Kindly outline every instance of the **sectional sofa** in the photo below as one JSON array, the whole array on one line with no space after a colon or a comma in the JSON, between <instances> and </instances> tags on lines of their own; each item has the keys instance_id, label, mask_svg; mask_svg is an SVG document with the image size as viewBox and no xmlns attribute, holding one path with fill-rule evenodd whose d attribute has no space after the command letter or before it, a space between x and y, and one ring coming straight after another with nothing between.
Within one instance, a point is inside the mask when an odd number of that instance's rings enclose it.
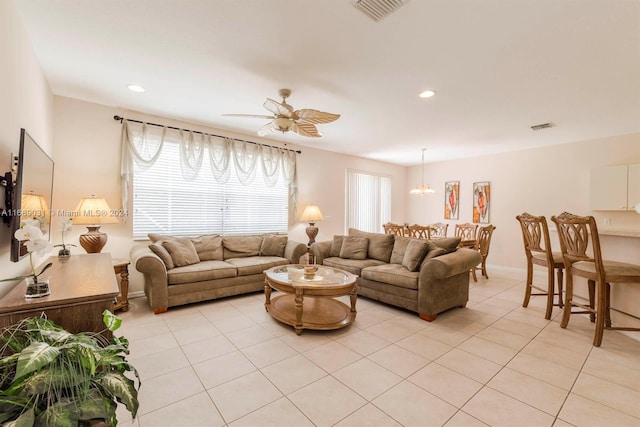
<instances>
[{"instance_id":1,"label":"sectional sofa","mask_svg":"<svg viewBox=\"0 0 640 427\"><path fill-rule=\"evenodd\" d=\"M300 257L309 251L305 244L288 239L286 235L259 235L237 236L206 235L192 238L180 238L172 236L149 234L150 243L144 243L134 246L130 253L132 265L145 276L144 291L151 307L156 314L166 312L169 307L262 290L264 289L264 276L263 271L274 266L299 263Z\"/></svg>"},{"instance_id":2,"label":"sectional sofa","mask_svg":"<svg viewBox=\"0 0 640 427\"><path fill-rule=\"evenodd\" d=\"M310 247L316 263L343 269L359 276L358 295L366 297L409 310L418 314L424 320L432 321L443 311L456 307L465 307L469 296L469 271L480 263L481 257L477 251L458 247L460 237L429 240L397 236L389 234L369 233L349 228L347 236L334 236L331 241L317 242Z\"/></svg>"}]
</instances>

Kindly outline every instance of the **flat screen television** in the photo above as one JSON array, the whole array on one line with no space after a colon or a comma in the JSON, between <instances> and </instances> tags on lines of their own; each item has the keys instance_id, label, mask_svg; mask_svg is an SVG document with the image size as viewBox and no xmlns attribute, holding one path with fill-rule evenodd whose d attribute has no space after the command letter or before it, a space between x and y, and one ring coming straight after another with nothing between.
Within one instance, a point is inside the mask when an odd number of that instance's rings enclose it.
<instances>
[{"instance_id":1,"label":"flat screen television","mask_svg":"<svg viewBox=\"0 0 640 427\"><path fill-rule=\"evenodd\" d=\"M53 185L54 162L23 128L20 132L20 143L17 168L13 187L10 213L11 217L10 223L11 233L11 261L16 262L28 254L25 245L14 237L14 233L25 219L37 219L40 223L40 227L46 238L50 240L51 220L51 209Z\"/></svg>"}]
</instances>

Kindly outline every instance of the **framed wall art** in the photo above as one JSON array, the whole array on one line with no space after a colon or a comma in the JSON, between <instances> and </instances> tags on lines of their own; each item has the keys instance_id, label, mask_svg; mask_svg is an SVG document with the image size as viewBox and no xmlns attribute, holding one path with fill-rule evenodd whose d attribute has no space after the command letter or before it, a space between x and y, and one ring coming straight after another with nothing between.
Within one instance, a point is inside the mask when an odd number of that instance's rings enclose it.
<instances>
[{"instance_id":1,"label":"framed wall art","mask_svg":"<svg viewBox=\"0 0 640 427\"><path fill-rule=\"evenodd\" d=\"M460 181L450 181L445 183L445 187L444 214L444 219L453 219L457 220L459 217L459 193Z\"/></svg>"},{"instance_id":2,"label":"framed wall art","mask_svg":"<svg viewBox=\"0 0 640 427\"><path fill-rule=\"evenodd\" d=\"M490 182L475 182L473 185L473 223L482 223L484 224L489 223L490 207Z\"/></svg>"}]
</instances>

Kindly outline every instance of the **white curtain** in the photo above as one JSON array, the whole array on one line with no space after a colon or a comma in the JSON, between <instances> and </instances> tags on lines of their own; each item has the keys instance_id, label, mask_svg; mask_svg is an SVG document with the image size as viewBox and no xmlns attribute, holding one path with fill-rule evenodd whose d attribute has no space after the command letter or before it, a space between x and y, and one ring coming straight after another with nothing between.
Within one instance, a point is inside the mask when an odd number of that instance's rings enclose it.
<instances>
[{"instance_id":1,"label":"white curtain","mask_svg":"<svg viewBox=\"0 0 640 427\"><path fill-rule=\"evenodd\" d=\"M247 142L184 130L173 130L169 128L123 120L122 135L121 175L122 185L122 204L125 209L128 203L128 191L133 173L133 162L144 170L153 165L160 155L164 142L170 141L179 143L182 174L186 180L192 180L197 177L204 163L205 151L208 151L209 166L216 181L222 184L228 180L230 171L229 165L232 160L239 180L243 185L250 185L255 178L256 167L261 167L264 174L265 183L269 186L275 185L280 181L288 185L290 222L293 220L297 203L297 184L296 155L294 151L260 144Z\"/></svg>"}]
</instances>

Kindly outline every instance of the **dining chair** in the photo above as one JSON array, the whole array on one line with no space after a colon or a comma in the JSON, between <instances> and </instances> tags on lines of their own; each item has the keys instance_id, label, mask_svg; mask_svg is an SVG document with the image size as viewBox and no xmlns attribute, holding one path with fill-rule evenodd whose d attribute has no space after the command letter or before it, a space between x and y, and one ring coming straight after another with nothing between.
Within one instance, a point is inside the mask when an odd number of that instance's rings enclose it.
<instances>
[{"instance_id":1,"label":"dining chair","mask_svg":"<svg viewBox=\"0 0 640 427\"><path fill-rule=\"evenodd\" d=\"M496 227L490 224L489 225L478 228L477 243L477 248L482 258L480 266L481 271L482 275L487 279L489 279L486 269L486 260L488 256L490 247L491 240L493 232L496 228ZM474 268L474 280L476 279L475 275L475 271L478 267Z\"/></svg>"},{"instance_id":2,"label":"dining chair","mask_svg":"<svg viewBox=\"0 0 640 427\"><path fill-rule=\"evenodd\" d=\"M415 224L407 227L408 233L408 237L416 238L421 239L428 239L429 237L429 226L422 226Z\"/></svg>"},{"instance_id":3,"label":"dining chair","mask_svg":"<svg viewBox=\"0 0 640 427\"><path fill-rule=\"evenodd\" d=\"M405 226L401 224L397 224L389 222L385 224L383 224L383 227L385 234L392 234L400 236L405 236Z\"/></svg>"},{"instance_id":4,"label":"dining chair","mask_svg":"<svg viewBox=\"0 0 640 427\"><path fill-rule=\"evenodd\" d=\"M477 248L477 243L476 236L478 224L464 223L466 224L456 224L454 232L456 237L461 237L461 241L459 246L464 247Z\"/></svg>"},{"instance_id":5,"label":"dining chair","mask_svg":"<svg viewBox=\"0 0 640 427\"><path fill-rule=\"evenodd\" d=\"M429 227L428 236L429 239L440 238L444 238L447 236L447 232L449 224L439 222L437 223L429 224L428 227Z\"/></svg>"},{"instance_id":6,"label":"dining chair","mask_svg":"<svg viewBox=\"0 0 640 427\"><path fill-rule=\"evenodd\" d=\"M525 287L525 293L522 306L527 308L531 295L538 296L547 295L547 301L545 315L545 319L549 320L552 314L553 306L563 307L563 278L564 262L561 252L553 252L551 246L547 222L545 216L536 216L526 212L516 217L520 224L522 232L525 253L527 260L527 275ZM540 287L533 284L533 264L547 267L547 285L546 289ZM555 278L554 273L557 274L557 290L556 292ZM558 295L558 302L554 304L554 296ZM539 292L532 293L533 289Z\"/></svg>"},{"instance_id":7,"label":"dining chair","mask_svg":"<svg viewBox=\"0 0 640 427\"><path fill-rule=\"evenodd\" d=\"M640 328L624 327L615 327L611 325L610 310L610 296L611 284L618 283L640 283L640 265L604 260L602 258L600 243L596 222L594 216L579 216L565 212L558 216L552 216L552 220L557 226L564 263L567 274L565 298L561 327L566 329L571 314L580 313L589 313L593 323L595 316L595 332L593 345L597 347L601 346L604 329L632 331L640 331ZM577 301L574 292L574 276L582 277L587 279L589 291L589 305ZM573 306L582 310L572 311ZM619 314L628 314L616 309Z\"/></svg>"}]
</instances>

